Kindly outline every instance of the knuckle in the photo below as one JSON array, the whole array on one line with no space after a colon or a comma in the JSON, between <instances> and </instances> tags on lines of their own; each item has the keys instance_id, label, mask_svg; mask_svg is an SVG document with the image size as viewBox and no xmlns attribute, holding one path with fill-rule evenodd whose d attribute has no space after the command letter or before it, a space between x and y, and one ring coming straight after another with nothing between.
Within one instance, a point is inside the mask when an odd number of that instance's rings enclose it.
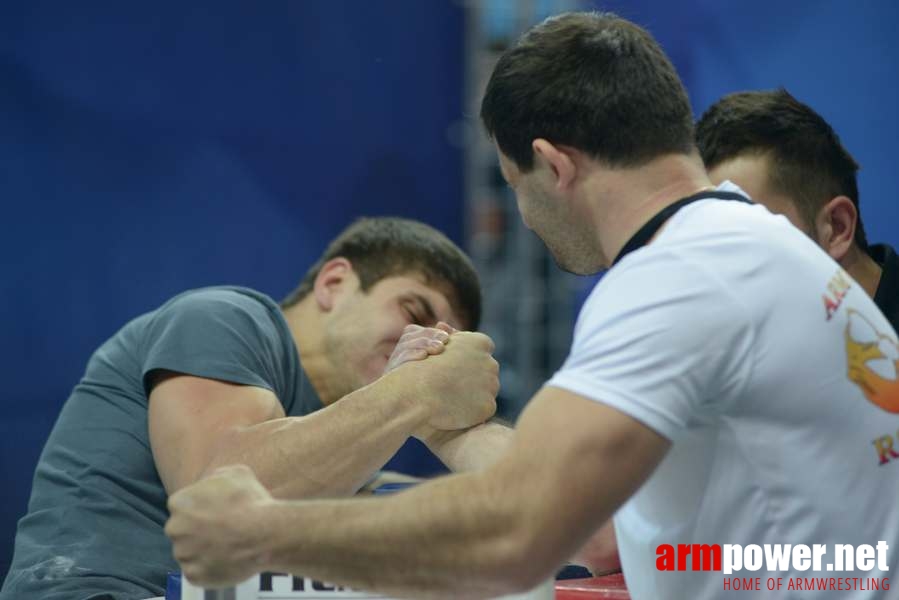
<instances>
[{"instance_id":1,"label":"knuckle","mask_svg":"<svg viewBox=\"0 0 899 600\"><path fill-rule=\"evenodd\" d=\"M243 478L250 477L250 478L255 477L254 471L246 464L237 464L232 466L233 474L234 474Z\"/></svg>"},{"instance_id":2,"label":"knuckle","mask_svg":"<svg viewBox=\"0 0 899 600\"><path fill-rule=\"evenodd\" d=\"M211 474L213 476L220 477L224 477L234 473L236 469L236 465L223 465L225 466L220 466L214 469Z\"/></svg>"},{"instance_id":3,"label":"knuckle","mask_svg":"<svg viewBox=\"0 0 899 600\"><path fill-rule=\"evenodd\" d=\"M179 491L174 494L170 496L167 501L167 507L170 514L178 512L181 509L184 502L184 495L183 491Z\"/></svg>"},{"instance_id":4,"label":"knuckle","mask_svg":"<svg viewBox=\"0 0 899 600\"><path fill-rule=\"evenodd\" d=\"M489 396L488 399L484 404L484 411L482 415L484 421L485 420L492 416L495 412L497 407L495 398Z\"/></svg>"}]
</instances>

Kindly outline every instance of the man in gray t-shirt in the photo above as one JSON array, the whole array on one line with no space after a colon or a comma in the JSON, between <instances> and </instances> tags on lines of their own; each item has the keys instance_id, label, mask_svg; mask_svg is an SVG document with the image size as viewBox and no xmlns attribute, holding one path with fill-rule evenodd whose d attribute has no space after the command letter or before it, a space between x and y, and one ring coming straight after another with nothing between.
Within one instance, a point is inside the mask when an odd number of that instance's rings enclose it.
<instances>
[{"instance_id":1,"label":"man in gray t-shirt","mask_svg":"<svg viewBox=\"0 0 899 600\"><path fill-rule=\"evenodd\" d=\"M452 333L453 327L475 329L481 309L477 276L465 255L441 234L423 224L399 219L363 219L349 228L331 244L294 293L279 305L262 293L239 287L217 287L188 291L128 323L93 354L83 377L66 402L38 463L27 515L19 522L13 563L0 594L2 600L138 599L164 594L166 572L178 570L164 531L167 496L222 465L248 463L275 496L287 498L348 495L360 489L411 434L426 441L439 430L465 429L487 420L495 408L496 364L490 356L492 345L482 334ZM440 360L409 362L437 353Z\"/></svg>"}]
</instances>

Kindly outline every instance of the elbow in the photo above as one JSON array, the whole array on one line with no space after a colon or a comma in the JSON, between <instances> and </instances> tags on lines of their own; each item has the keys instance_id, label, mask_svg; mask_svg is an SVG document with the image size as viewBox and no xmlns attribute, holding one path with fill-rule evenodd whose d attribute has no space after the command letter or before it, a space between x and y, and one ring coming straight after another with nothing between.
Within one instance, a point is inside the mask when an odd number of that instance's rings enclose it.
<instances>
[{"instance_id":1,"label":"elbow","mask_svg":"<svg viewBox=\"0 0 899 600\"><path fill-rule=\"evenodd\" d=\"M553 578L559 566L573 553L556 526L557 516L553 494L537 493L533 490L523 490L514 484L521 479L486 476L486 480L493 484L488 510L490 517L480 522L489 524L489 531L481 531L481 541L491 540L482 549L489 551L481 556L488 559L483 562L485 580L492 580L498 595L526 592ZM498 482L511 481L511 485Z\"/></svg>"},{"instance_id":2,"label":"elbow","mask_svg":"<svg viewBox=\"0 0 899 600\"><path fill-rule=\"evenodd\" d=\"M558 565L551 547L535 528L522 521L510 533L500 546L496 572L501 576L503 593L522 593L533 589L554 576Z\"/></svg>"},{"instance_id":3,"label":"elbow","mask_svg":"<svg viewBox=\"0 0 899 600\"><path fill-rule=\"evenodd\" d=\"M573 558L571 562L587 567L593 573L602 573L620 569L620 562L614 528L611 519L597 530Z\"/></svg>"}]
</instances>

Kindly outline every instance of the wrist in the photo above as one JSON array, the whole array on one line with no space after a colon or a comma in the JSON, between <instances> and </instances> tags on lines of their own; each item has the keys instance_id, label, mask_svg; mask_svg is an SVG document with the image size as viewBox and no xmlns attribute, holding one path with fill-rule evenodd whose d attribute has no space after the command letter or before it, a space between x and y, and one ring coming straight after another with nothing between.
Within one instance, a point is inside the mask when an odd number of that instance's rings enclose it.
<instances>
[{"instance_id":1,"label":"wrist","mask_svg":"<svg viewBox=\"0 0 899 600\"><path fill-rule=\"evenodd\" d=\"M439 430L427 425L425 425L416 430L414 436L427 446L430 451L439 457L442 450L447 441L454 439L462 432L458 430L450 431Z\"/></svg>"},{"instance_id":2,"label":"wrist","mask_svg":"<svg viewBox=\"0 0 899 600\"><path fill-rule=\"evenodd\" d=\"M431 396L424 391L416 364L407 363L403 365L401 369L396 369L384 375L375 382L377 388L377 395L387 401L395 404L397 410L411 420L410 434L418 438L419 433L425 436L430 429L428 423L437 408L427 401Z\"/></svg>"},{"instance_id":3,"label":"wrist","mask_svg":"<svg viewBox=\"0 0 899 600\"><path fill-rule=\"evenodd\" d=\"M272 499L253 508L247 522L253 524L253 529L250 533L252 542L249 546L251 560L257 573L277 570L274 565L278 562L276 551L279 543L278 535L286 529L279 524L281 517L280 513L286 503L280 500ZM287 532L293 529L287 527Z\"/></svg>"}]
</instances>

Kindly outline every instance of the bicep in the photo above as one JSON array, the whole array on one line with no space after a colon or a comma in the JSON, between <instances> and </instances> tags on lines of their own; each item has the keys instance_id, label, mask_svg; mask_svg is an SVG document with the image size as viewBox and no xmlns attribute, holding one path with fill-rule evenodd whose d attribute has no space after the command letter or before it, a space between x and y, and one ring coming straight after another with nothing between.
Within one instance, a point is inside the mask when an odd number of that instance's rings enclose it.
<instances>
[{"instance_id":1,"label":"bicep","mask_svg":"<svg viewBox=\"0 0 899 600\"><path fill-rule=\"evenodd\" d=\"M533 529L540 537L533 545L552 554L550 560L561 561L576 552L599 526L609 519L649 476L667 452L670 442L651 428L620 411L565 389L546 386L535 397L522 414L510 449L497 466L498 476L512 485L523 487L516 496L529 504L529 520L541 524Z\"/></svg>"},{"instance_id":2,"label":"bicep","mask_svg":"<svg viewBox=\"0 0 899 600\"><path fill-rule=\"evenodd\" d=\"M154 384L149 397L148 422L151 446L158 473L169 495L199 478L228 443L230 437L244 428L285 416L277 397L271 391L258 387L241 385L215 380L169 372L156 372L153 379Z\"/></svg>"}]
</instances>

